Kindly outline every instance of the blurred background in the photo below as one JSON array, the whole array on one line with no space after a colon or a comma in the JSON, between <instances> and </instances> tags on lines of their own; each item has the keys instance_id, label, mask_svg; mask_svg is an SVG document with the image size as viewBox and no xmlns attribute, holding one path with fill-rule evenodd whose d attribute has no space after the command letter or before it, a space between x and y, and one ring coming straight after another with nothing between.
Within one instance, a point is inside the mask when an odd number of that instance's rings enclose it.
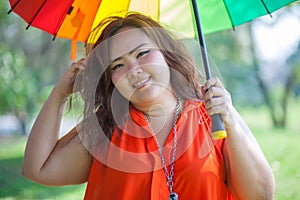
<instances>
[{"instance_id":1,"label":"blurred background","mask_svg":"<svg viewBox=\"0 0 300 200\"><path fill-rule=\"evenodd\" d=\"M275 199L280 200L295 200L300 199L300 165L298 160L300 156L300 127L299 123L300 115L300 3L297 2L274 13L270 16L261 17L251 22L240 26L234 30L228 30L211 34L205 36L209 56L216 66L226 87L231 93L233 102L256 136L275 174L277 187ZM83 199L85 184L76 186L56 187L41 186L23 178L21 174L22 160L28 133L37 114L58 79L71 63L70 56L70 41L57 38L53 41L51 36L46 33L31 27L25 31L27 24L13 13L6 15L9 8L8 1L0 1L0 145L0 199ZM66 113L62 126L62 134L71 128L74 121L74 115ZM78 58L84 56L83 44L78 44Z\"/></svg>"}]
</instances>

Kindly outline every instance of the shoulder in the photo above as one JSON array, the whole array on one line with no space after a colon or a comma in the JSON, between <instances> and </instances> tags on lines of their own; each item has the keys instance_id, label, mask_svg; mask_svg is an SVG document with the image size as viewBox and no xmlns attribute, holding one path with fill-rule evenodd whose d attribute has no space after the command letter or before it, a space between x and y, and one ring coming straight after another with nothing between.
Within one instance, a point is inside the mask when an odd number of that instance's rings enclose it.
<instances>
[{"instance_id":1,"label":"shoulder","mask_svg":"<svg viewBox=\"0 0 300 200\"><path fill-rule=\"evenodd\" d=\"M200 108L205 110L205 105L204 101L203 101L199 99L188 99L184 101L184 106L183 106L184 111L188 111L196 109L199 109Z\"/></svg>"},{"instance_id":2,"label":"shoulder","mask_svg":"<svg viewBox=\"0 0 300 200\"><path fill-rule=\"evenodd\" d=\"M199 100L192 100L188 99L190 100L185 100L179 121L181 126L186 126L193 127L193 130L196 130L208 132L211 130L211 121L210 117L207 113L206 111L204 102Z\"/></svg>"},{"instance_id":3,"label":"shoulder","mask_svg":"<svg viewBox=\"0 0 300 200\"><path fill-rule=\"evenodd\" d=\"M198 100L185 100L183 107L182 114L187 115L191 115L190 117L194 116L195 117L205 119L205 121L208 120L210 121L210 118L207 113L206 110L204 101Z\"/></svg>"}]
</instances>

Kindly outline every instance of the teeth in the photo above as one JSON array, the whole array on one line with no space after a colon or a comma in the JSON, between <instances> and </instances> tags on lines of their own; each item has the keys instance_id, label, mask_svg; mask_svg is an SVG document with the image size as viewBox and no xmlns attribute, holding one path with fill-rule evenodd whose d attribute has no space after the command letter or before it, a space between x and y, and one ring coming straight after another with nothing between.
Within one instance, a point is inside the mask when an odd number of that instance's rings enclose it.
<instances>
[{"instance_id":1,"label":"teeth","mask_svg":"<svg viewBox=\"0 0 300 200\"><path fill-rule=\"evenodd\" d=\"M137 88L145 83L150 80L150 77L147 78L133 85L133 87Z\"/></svg>"}]
</instances>

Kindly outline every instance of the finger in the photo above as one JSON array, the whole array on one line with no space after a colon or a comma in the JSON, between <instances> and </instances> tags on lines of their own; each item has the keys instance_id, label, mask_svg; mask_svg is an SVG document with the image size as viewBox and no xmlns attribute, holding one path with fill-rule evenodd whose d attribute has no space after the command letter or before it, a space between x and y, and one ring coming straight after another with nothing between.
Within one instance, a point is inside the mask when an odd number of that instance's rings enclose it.
<instances>
[{"instance_id":1,"label":"finger","mask_svg":"<svg viewBox=\"0 0 300 200\"><path fill-rule=\"evenodd\" d=\"M79 68L81 66L85 66L86 64L86 58L81 58L81 59L77 61L72 63L72 66L76 67L74 68Z\"/></svg>"},{"instance_id":2,"label":"finger","mask_svg":"<svg viewBox=\"0 0 300 200\"><path fill-rule=\"evenodd\" d=\"M205 92L204 96L204 100L207 101L208 101L213 98L223 96L226 94L226 90L222 88L215 87L211 87Z\"/></svg>"},{"instance_id":3,"label":"finger","mask_svg":"<svg viewBox=\"0 0 300 200\"><path fill-rule=\"evenodd\" d=\"M215 81L215 86L220 88L224 88L224 86L222 82L219 78L216 77L215 79L216 83Z\"/></svg>"},{"instance_id":4,"label":"finger","mask_svg":"<svg viewBox=\"0 0 300 200\"><path fill-rule=\"evenodd\" d=\"M226 128L228 124L232 122L232 115L230 113L232 112L230 111L232 108L232 104L231 106L225 102L224 104L219 104L221 105L210 107L212 108L207 109L207 114L211 116L215 114L220 114L223 122Z\"/></svg>"},{"instance_id":5,"label":"finger","mask_svg":"<svg viewBox=\"0 0 300 200\"><path fill-rule=\"evenodd\" d=\"M217 78L212 78L207 80L204 86L204 87L206 90L212 87L215 87L224 88L223 84L222 83L219 78L215 77Z\"/></svg>"},{"instance_id":6,"label":"finger","mask_svg":"<svg viewBox=\"0 0 300 200\"><path fill-rule=\"evenodd\" d=\"M84 70L86 68L87 64L87 58L83 58L78 61L79 65L79 69L78 67L79 70Z\"/></svg>"},{"instance_id":7,"label":"finger","mask_svg":"<svg viewBox=\"0 0 300 200\"><path fill-rule=\"evenodd\" d=\"M206 107L206 112L207 110L208 115L210 115L210 116L214 114L226 115L227 113L227 106L226 102L222 101L224 102L219 104L220 105L215 105L208 107Z\"/></svg>"},{"instance_id":8,"label":"finger","mask_svg":"<svg viewBox=\"0 0 300 200\"><path fill-rule=\"evenodd\" d=\"M73 76L72 77L78 73L78 71L81 71L85 69L85 66L86 64L84 60L85 59L81 59L76 62L73 62L69 68L67 74L68 72L69 76Z\"/></svg>"},{"instance_id":9,"label":"finger","mask_svg":"<svg viewBox=\"0 0 300 200\"><path fill-rule=\"evenodd\" d=\"M229 92L225 89L214 87L212 88L205 94L204 99L205 102L209 102L210 101L215 102L213 101L212 100L220 98L224 99L224 101L226 101L230 104L232 103L231 96ZM215 101L218 102L219 102L219 100Z\"/></svg>"},{"instance_id":10,"label":"finger","mask_svg":"<svg viewBox=\"0 0 300 200\"><path fill-rule=\"evenodd\" d=\"M73 73L71 74L76 73L77 73L79 66L78 62L73 62L70 66L68 70L68 72Z\"/></svg>"},{"instance_id":11,"label":"finger","mask_svg":"<svg viewBox=\"0 0 300 200\"><path fill-rule=\"evenodd\" d=\"M216 114L220 114L220 110L222 109L223 105L222 104L218 106L216 106L206 107L207 114L211 116L211 115Z\"/></svg>"},{"instance_id":12,"label":"finger","mask_svg":"<svg viewBox=\"0 0 300 200\"><path fill-rule=\"evenodd\" d=\"M206 109L210 109L215 106L217 106L224 105L226 101L226 98L224 97L217 97L219 98L215 98L208 100L210 101L205 102L205 105Z\"/></svg>"}]
</instances>

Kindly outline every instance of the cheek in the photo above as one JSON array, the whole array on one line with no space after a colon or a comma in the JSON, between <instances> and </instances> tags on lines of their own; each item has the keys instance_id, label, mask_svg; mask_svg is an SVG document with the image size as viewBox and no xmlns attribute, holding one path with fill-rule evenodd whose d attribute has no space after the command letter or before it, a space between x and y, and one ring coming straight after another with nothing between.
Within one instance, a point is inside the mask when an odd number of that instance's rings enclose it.
<instances>
[{"instance_id":1,"label":"cheek","mask_svg":"<svg viewBox=\"0 0 300 200\"><path fill-rule=\"evenodd\" d=\"M157 72L162 73L160 72L165 72L169 67L166 62L163 55L158 50L154 50L154 51L142 60L144 61L140 64L144 64L145 68L150 71Z\"/></svg>"},{"instance_id":2,"label":"cheek","mask_svg":"<svg viewBox=\"0 0 300 200\"><path fill-rule=\"evenodd\" d=\"M152 65L150 65L149 64L148 69L157 80L157 81L164 82L168 82L170 77L170 68L166 62L162 54L157 54L159 53L152 55L153 56L148 59L151 60L152 60Z\"/></svg>"},{"instance_id":3,"label":"cheek","mask_svg":"<svg viewBox=\"0 0 300 200\"><path fill-rule=\"evenodd\" d=\"M124 79L124 75L126 74L121 71L123 70L116 70L118 71L114 71L112 74L111 79L114 85L116 86L120 84L120 81L121 83Z\"/></svg>"},{"instance_id":4,"label":"cheek","mask_svg":"<svg viewBox=\"0 0 300 200\"><path fill-rule=\"evenodd\" d=\"M115 87L115 89L117 89L122 95L123 96L128 99L129 94L130 92L130 88L128 87L128 83L126 79L124 77L125 73L121 73L118 71L119 72L114 72L112 75L111 79Z\"/></svg>"},{"instance_id":5,"label":"cheek","mask_svg":"<svg viewBox=\"0 0 300 200\"><path fill-rule=\"evenodd\" d=\"M112 73L111 79L114 85L116 86L118 81L119 81L119 77L115 74L117 73Z\"/></svg>"}]
</instances>

